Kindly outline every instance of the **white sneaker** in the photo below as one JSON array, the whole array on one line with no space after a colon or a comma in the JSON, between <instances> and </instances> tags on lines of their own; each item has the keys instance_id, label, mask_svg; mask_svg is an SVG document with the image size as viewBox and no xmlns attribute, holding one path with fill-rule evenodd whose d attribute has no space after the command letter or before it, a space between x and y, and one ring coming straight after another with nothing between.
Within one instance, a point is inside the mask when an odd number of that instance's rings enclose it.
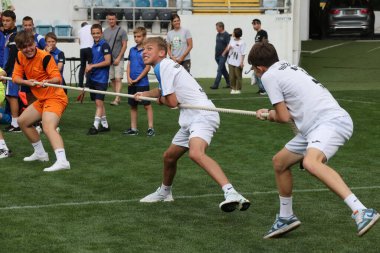
<instances>
[{"instance_id":1,"label":"white sneaker","mask_svg":"<svg viewBox=\"0 0 380 253\"><path fill-rule=\"evenodd\" d=\"M38 134L41 135L42 131L43 133L43 128L42 130L41 126L37 125L35 128Z\"/></svg>"},{"instance_id":2,"label":"white sneaker","mask_svg":"<svg viewBox=\"0 0 380 253\"><path fill-rule=\"evenodd\" d=\"M235 94L241 94L241 90L237 90L236 89Z\"/></svg>"},{"instance_id":3,"label":"white sneaker","mask_svg":"<svg viewBox=\"0 0 380 253\"><path fill-rule=\"evenodd\" d=\"M231 88L230 94L236 94L236 90L232 89Z\"/></svg>"},{"instance_id":4,"label":"white sneaker","mask_svg":"<svg viewBox=\"0 0 380 253\"><path fill-rule=\"evenodd\" d=\"M11 155L11 151L7 149L0 149L0 159L10 157Z\"/></svg>"},{"instance_id":5,"label":"white sneaker","mask_svg":"<svg viewBox=\"0 0 380 253\"><path fill-rule=\"evenodd\" d=\"M59 161L57 160L51 167L47 168L46 168L42 171L47 172L52 172L62 170L66 170L70 169L70 163L67 161Z\"/></svg>"},{"instance_id":6,"label":"white sneaker","mask_svg":"<svg viewBox=\"0 0 380 253\"><path fill-rule=\"evenodd\" d=\"M247 210L249 208L250 204L249 200L246 199L240 194L235 191L231 191L233 192L229 192L225 193L225 201L221 202L219 206L221 210L222 210L225 212L231 212L235 210L236 209L243 211Z\"/></svg>"},{"instance_id":7,"label":"white sneaker","mask_svg":"<svg viewBox=\"0 0 380 253\"><path fill-rule=\"evenodd\" d=\"M172 198L172 194L171 190L169 194L165 196L166 195L161 194L160 190L160 186L154 193L150 194L145 197L141 199L140 198L140 202L144 203L148 203L161 202L161 201L166 202L174 201L173 196Z\"/></svg>"},{"instance_id":8,"label":"white sneaker","mask_svg":"<svg viewBox=\"0 0 380 253\"><path fill-rule=\"evenodd\" d=\"M23 160L27 162L32 161L44 161L42 162L46 161L49 161L48 153L39 154L35 152L30 156L26 157L25 156Z\"/></svg>"}]
</instances>

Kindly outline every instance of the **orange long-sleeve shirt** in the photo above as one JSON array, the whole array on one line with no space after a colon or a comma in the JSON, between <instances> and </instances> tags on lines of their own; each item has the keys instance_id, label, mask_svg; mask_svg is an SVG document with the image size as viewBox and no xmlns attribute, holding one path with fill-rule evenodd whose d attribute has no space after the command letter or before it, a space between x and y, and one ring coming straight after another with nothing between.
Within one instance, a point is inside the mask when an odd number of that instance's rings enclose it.
<instances>
[{"instance_id":1,"label":"orange long-sleeve shirt","mask_svg":"<svg viewBox=\"0 0 380 253\"><path fill-rule=\"evenodd\" d=\"M49 61L45 70L43 66L43 58L51 54L44 51L37 49L36 55L30 59L26 58L19 50L18 55L18 60L16 60L12 77L13 81L17 77L21 78L23 79L25 75L27 80L33 79L39 82L56 77L62 81L62 77L54 60L52 56ZM54 98L65 100L68 101L66 94L62 88L49 87L43 88L44 87L32 86L31 90L34 96L39 100L44 100Z\"/></svg>"}]
</instances>

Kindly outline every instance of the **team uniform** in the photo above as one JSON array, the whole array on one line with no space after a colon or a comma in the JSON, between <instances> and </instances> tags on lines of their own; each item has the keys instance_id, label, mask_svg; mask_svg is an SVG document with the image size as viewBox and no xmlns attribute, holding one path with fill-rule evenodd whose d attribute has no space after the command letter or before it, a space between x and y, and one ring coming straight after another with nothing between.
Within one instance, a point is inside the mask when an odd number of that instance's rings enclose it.
<instances>
[{"instance_id":1,"label":"team uniform","mask_svg":"<svg viewBox=\"0 0 380 253\"><path fill-rule=\"evenodd\" d=\"M108 87L109 73L110 66L107 66L99 68L93 68L90 74L90 89L106 91ZM103 62L105 60L104 56L111 53L110 47L107 42L102 38L98 43L94 43L92 47L92 64ZM104 101L105 95L101 94L90 93L91 99L93 101L97 99Z\"/></svg>"},{"instance_id":2,"label":"team uniform","mask_svg":"<svg viewBox=\"0 0 380 253\"><path fill-rule=\"evenodd\" d=\"M142 48L140 49L139 50L137 46L130 48L129 56L130 68L130 72L129 74L131 79L134 80L142 73L146 66L143 61L142 54L144 49ZM147 75L140 80L132 86L128 86L128 94L134 95L137 92L149 91L149 80ZM146 105L148 105L152 103L149 101L141 101L139 102L132 98L128 98L128 104L132 106L135 106L139 104Z\"/></svg>"},{"instance_id":3,"label":"team uniform","mask_svg":"<svg viewBox=\"0 0 380 253\"><path fill-rule=\"evenodd\" d=\"M53 77L57 77L61 79L61 74L59 71L55 62L52 58L50 54L46 52L36 48L36 55L30 59L26 58L20 51L18 54L15 66L12 77L14 79L18 77L23 79L25 75L27 80L31 80L42 81L49 79ZM36 86L31 87L31 91L37 99L32 105L39 113L48 112L53 112L60 117L63 113L68 103L68 99L63 89L62 88L48 87L44 88ZM49 59L45 70L45 66L42 63L47 60Z\"/></svg>"},{"instance_id":4,"label":"team uniform","mask_svg":"<svg viewBox=\"0 0 380 253\"><path fill-rule=\"evenodd\" d=\"M10 76L11 78L15 63L15 59L17 55L18 50L14 41L17 32L17 28L15 27L14 29L7 31L7 30L3 32L4 34L5 42L4 49L3 62L4 66L3 68L6 73L9 78ZM18 97L19 87L18 85L13 83L13 82L8 80L7 82L6 89L6 96L14 97Z\"/></svg>"},{"instance_id":5,"label":"team uniform","mask_svg":"<svg viewBox=\"0 0 380 253\"><path fill-rule=\"evenodd\" d=\"M353 123L349 115L337 102L326 88L321 84L310 76L301 68L284 61L279 61L271 66L262 76L262 80L271 102L274 105L280 102L285 102L299 132L292 140L287 143L285 147L292 152L304 155L307 148L315 148L323 152L327 159L331 158L344 143L351 137L353 130Z\"/></svg>"},{"instance_id":6,"label":"team uniform","mask_svg":"<svg viewBox=\"0 0 380 253\"><path fill-rule=\"evenodd\" d=\"M50 51L50 53L53 57L57 65L59 64L57 63L63 63L63 66L65 63L65 57L64 52L63 52L57 48L53 49L55 50ZM61 71L60 71L62 79L62 85L66 85L63 75L64 67L63 67ZM67 90L64 91L67 93Z\"/></svg>"},{"instance_id":7,"label":"team uniform","mask_svg":"<svg viewBox=\"0 0 380 253\"><path fill-rule=\"evenodd\" d=\"M162 96L166 96L170 94L175 93L178 103L209 107L216 107L208 98L203 89L189 73L179 64L169 59L164 59L154 67L154 72L158 80ZM209 144L220 123L219 113L210 111L180 108L179 124L181 128L173 138L172 143L178 146L189 147L189 140L194 137L200 137Z\"/></svg>"}]
</instances>

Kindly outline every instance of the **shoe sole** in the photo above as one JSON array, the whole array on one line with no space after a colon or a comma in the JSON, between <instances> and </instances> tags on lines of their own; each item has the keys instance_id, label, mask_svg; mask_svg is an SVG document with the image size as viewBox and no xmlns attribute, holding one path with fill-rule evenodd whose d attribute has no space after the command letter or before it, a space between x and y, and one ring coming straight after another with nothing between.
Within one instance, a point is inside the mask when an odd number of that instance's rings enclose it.
<instances>
[{"instance_id":1,"label":"shoe sole","mask_svg":"<svg viewBox=\"0 0 380 253\"><path fill-rule=\"evenodd\" d=\"M26 159L28 160L23 159L24 162L31 162L35 161L48 162L49 160L49 158L45 159L40 159L30 160Z\"/></svg>"},{"instance_id":2,"label":"shoe sole","mask_svg":"<svg viewBox=\"0 0 380 253\"><path fill-rule=\"evenodd\" d=\"M45 169L42 171L47 172L54 172L64 170L68 170L71 168L69 167L67 168L63 168L52 170L47 170Z\"/></svg>"},{"instance_id":3,"label":"shoe sole","mask_svg":"<svg viewBox=\"0 0 380 253\"><path fill-rule=\"evenodd\" d=\"M380 218L380 214L376 214L375 216L369 224L359 232L358 231L358 236L362 236L372 228L379 219Z\"/></svg>"},{"instance_id":4,"label":"shoe sole","mask_svg":"<svg viewBox=\"0 0 380 253\"><path fill-rule=\"evenodd\" d=\"M239 201L234 201L236 202L231 202L222 204L220 205L220 209L225 212L232 212L237 209L239 209L239 203L240 205Z\"/></svg>"},{"instance_id":5,"label":"shoe sole","mask_svg":"<svg viewBox=\"0 0 380 253\"><path fill-rule=\"evenodd\" d=\"M263 237L265 239L275 238L283 235L289 232L294 230L300 226L301 224L301 222L300 221L296 221L294 222L288 226L285 227Z\"/></svg>"},{"instance_id":6,"label":"shoe sole","mask_svg":"<svg viewBox=\"0 0 380 253\"><path fill-rule=\"evenodd\" d=\"M248 201L246 201L242 203L239 203L239 205L238 209L241 211L246 211L250 206L250 202Z\"/></svg>"},{"instance_id":7,"label":"shoe sole","mask_svg":"<svg viewBox=\"0 0 380 253\"><path fill-rule=\"evenodd\" d=\"M145 201L142 199L138 202L142 203L150 203L165 202L171 202L175 200L173 198L169 198L169 199L158 200L154 201Z\"/></svg>"}]
</instances>

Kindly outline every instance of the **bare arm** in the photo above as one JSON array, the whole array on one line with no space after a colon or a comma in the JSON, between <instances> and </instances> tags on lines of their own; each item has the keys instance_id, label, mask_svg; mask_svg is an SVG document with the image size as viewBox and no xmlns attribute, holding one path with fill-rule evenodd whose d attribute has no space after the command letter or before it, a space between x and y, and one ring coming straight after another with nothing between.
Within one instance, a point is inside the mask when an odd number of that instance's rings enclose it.
<instances>
[{"instance_id":1,"label":"bare arm","mask_svg":"<svg viewBox=\"0 0 380 253\"><path fill-rule=\"evenodd\" d=\"M183 62L187 55L189 54L193 47L193 42L192 38L188 38L190 39L187 39L187 46L186 50L182 56L178 59L176 60L180 63Z\"/></svg>"},{"instance_id":2,"label":"bare arm","mask_svg":"<svg viewBox=\"0 0 380 253\"><path fill-rule=\"evenodd\" d=\"M116 59L114 61L113 65L118 65L120 62L124 57L125 52L127 48L127 41L125 40L123 41L122 42L122 47L120 52Z\"/></svg>"},{"instance_id":3,"label":"bare arm","mask_svg":"<svg viewBox=\"0 0 380 253\"><path fill-rule=\"evenodd\" d=\"M259 119L263 120L267 119L270 121L281 123L287 123L291 121L293 119L292 118L289 112L285 103L286 102L281 102L274 105L274 110L265 109L261 109L257 111L256 116ZM269 111L269 115L270 116L266 117L261 114L265 113L268 113Z\"/></svg>"},{"instance_id":4,"label":"bare arm","mask_svg":"<svg viewBox=\"0 0 380 253\"><path fill-rule=\"evenodd\" d=\"M105 60L99 63L93 64L87 64L85 71L87 73L91 71L93 67L94 68L97 68L109 66L111 63L111 54L106 54L108 55L104 55Z\"/></svg>"},{"instance_id":5,"label":"bare arm","mask_svg":"<svg viewBox=\"0 0 380 253\"><path fill-rule=\"evenodd\" d=\"M138 82L147 75L151 68L151 66L150 65L146 65L146 66L140 75L134 80L132 80L132 82L133 84Z\"/></svg>"}]
</instances>

